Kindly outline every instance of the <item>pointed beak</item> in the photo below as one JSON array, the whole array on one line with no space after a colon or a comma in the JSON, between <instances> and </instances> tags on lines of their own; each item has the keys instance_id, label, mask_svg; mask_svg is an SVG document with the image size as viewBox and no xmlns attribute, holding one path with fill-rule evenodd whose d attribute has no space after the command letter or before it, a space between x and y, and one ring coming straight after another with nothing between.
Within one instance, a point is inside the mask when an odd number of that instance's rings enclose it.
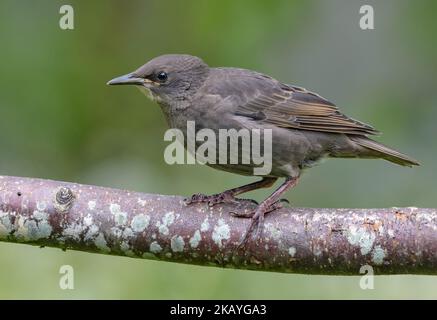
<instances>
[{"instance_id":1,"label":"pointed beak","mask_svg":"<svg viewBox=\"0 0 437 320\"><path fill-rule=\"evenodd\" d=\"M143 85L146 79L140 78L130 73L122 76L117 77L107 82L107 85Z\"/></svg>"}]
</instances>

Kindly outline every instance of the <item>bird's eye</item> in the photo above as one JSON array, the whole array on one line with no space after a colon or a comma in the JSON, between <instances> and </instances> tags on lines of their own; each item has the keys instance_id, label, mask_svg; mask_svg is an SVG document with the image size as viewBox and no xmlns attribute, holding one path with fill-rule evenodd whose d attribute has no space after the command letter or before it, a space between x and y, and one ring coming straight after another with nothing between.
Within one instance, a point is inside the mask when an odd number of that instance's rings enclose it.
<instances>
[{"instance_id":1,"label":"bird's eye","mask_svg":"<svg viewBox=\"0 0 437 320\"><path fill-rule=\"evenodd\" d=\"M157 79L161 82L165 82L167 80L168 76L166 72L160 72L159 74L158 72Z\"/></svg>"}]
</instances>

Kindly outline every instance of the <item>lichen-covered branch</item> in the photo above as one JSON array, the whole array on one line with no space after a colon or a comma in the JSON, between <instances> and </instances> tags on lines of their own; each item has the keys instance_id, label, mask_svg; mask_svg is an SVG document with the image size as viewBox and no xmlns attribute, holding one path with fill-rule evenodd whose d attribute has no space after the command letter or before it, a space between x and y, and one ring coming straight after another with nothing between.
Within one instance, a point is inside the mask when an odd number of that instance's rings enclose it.
<instances>
[{"instance_id":1,"label":"lichen-covered branch","mask_svg":"<svg viewBox=\"0 0 437 320\"><path fill-rule=\"evenodd\" d=\"M0 176L0 241L15 242L108 254L202 265L281 272L316 274L358 275L360 267L367 264L373 266L376 274L437 274L437 210L416 208L364 209L337 209L285 208L266 216L263 237L255 242L250 242L242 249L236 248L250 222L248 219L236 218L230 215L229 211L248 210L254 205L249 202L243 202L235 206L217 205L211 208L204 204L185 206L182 197L146 194L115 189L38 179Z\"/></svg>"}]
</instances>

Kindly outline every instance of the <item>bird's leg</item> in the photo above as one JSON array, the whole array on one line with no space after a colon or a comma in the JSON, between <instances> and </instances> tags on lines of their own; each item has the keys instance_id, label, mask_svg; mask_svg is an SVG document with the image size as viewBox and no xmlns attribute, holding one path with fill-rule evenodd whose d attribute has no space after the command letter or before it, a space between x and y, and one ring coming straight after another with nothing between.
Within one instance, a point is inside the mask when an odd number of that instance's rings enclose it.
<instances>
[{"instance_id":1,"label":"bird's leg","mask_svg":"<svg viewBox=\"0 0 437 320\"><path fill-rule=\"evenodd\" d=\"M258 205L258 206L254 211L247 213L237 214L239 213L233 213L234 216L241 217L251 217L252 219L251 223L238 247L243 246L248 240L251 234L255 231L254 238L256 239L262 236L263 229L264 223L264 218L265 214L281 208L281 201L280 199L281 195L291 188L297 185L299 177L293 178L287 178L285 182L266 199Z\"/></svg>"},{"instance_id":2,"label":"bird's leg","mask_svg":"<svg viewBox=\"0 0 437 320\"><path fill-rule=\"evenodd\" d=\"M195 194L189 198L185 199L185 202L187 205L195 203L208 203L209 207L219 203L236 203L237 201L243 199L236 199L235 196L244 193L258 189L263 188L271 187L278 178L264 177L262 180L242 186L224 191L224 192L208 196L203 194Z\"/></svg>"}]
</instances>

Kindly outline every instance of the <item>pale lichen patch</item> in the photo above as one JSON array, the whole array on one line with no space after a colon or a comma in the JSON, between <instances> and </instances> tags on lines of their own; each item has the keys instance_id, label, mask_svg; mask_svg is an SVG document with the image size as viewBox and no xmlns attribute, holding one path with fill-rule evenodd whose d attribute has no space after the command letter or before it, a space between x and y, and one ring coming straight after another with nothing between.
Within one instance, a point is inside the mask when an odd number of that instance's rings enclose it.
<instances>
[{"instance_id":1,"label":"pale lichen patch","mask_svg":"<svg viewBox=\"0 0 437 320\"><path fill-rule=\"evenodd\" d=\"M83 223L86 226L91 226L93 223L93 218L89 213L85 218L84 216Z\"/></svg>"},{"instance_id":2,"label":"pale lichen patch","mask_svg":"<svg viewBox=\"0 0 437 320\"><path fill-rule=\"evenodd\" d=\"M89 227L85 235L84 240L86 241L94 238L99 231L99 228L94 224L90 226Z\"/></svg>"},{"instance_id":3,"label":"pale lichen patch","mask_svg":"<svg viewBox=\"0 0 437 320\"><path fill-rule=\"evenodd\" d=\"M139 214L135 216L134 216L131 222L131 227L134 232L141 232L145 230L148 226L150 221L150 216L143 214Z\"/></svg>"},{"instance_id":4,"label":"pale lichen patch","mask_svg":"<svg viewBox=\"0 0 437 320\"><path fill-rule=\"evenodd\" d=\"M95 200L91 200L89 201L88 202L88 209L92 211L95 209L97 204Z\"/></svg>"},{"instance_id":5,"label":"pale lichen patch","mask_svg":"<svg viewBox=\"0 0 437 320\"><path fill-rule=\"evenodd\" d=\"M147 203L147 200L139 198L138 198L137 202L139 205L144 207Z\"/></svg>"},{"instance_id":6,"label":"pale lichen patch","mask_svg":"<svg viewBox=\"0 0 437 320\"><path fill-rule=\"evenodd\" d=\"M23 216L19 216L16 223L17 227L11 225L9 217L5 216L1 216L1 222L5 229L12 231L13 228L18 228L14 235L21 240L29 240L31 241L49 237L52 232L52 228L47 219L47 215L41 214L39 221L27 219ZM44 206L40 204L40 209Z\"/></svg>"},{"instance_id":7,"label":"pale lichen patch","mask_svg":"<svg viewBox=\"0 0 437 320\"><path fill-rule=\"evenodd\" d=\"M122 237L125 238L130 238L134 236L134 233L131 228L125 228L122 233Z\"/></svg>"},{"instance_id":8,"label":"pale lichen patch","mask_svg":"<svg viewBox=\"0 0 437 320\"><path fill-rule=\"evenodd\" d=\"M47 213L43 211L35 210L33 213L32 217L36 220L39 221L43 220L47 220L48 219L48 215Z\"/></svg>"},{"instance_id":9,"label":"pale lichen patch","mask_svg":"<svg viewBox=\"0 0 437 320\"><path fill-rule=\"evenodd\" d=\"M374 233L374 232L366 230L366 228L364 227L357 228L357 227L353 225L349 229L347 233L347 238L348 242L352 245L357 245L360 247L360 251L362 255L365 255L369 253L372 249L376 237Z\"/></svg>"},{"instance_id":10,"label":"pale lichen patch","mask_svg":"<svg viewBox=\"0 0 437 320\"><path fill-rule=\"evenodd\" d=\"M185 244L185 242L181 235L177 235L179 236L173 236L171 239L171 248L173 252L183 252Z\"/></svg>"},{"instance_id":11,"label":"pale lichen patch","mask_svg":"<svg viewBox=\"0 0 437 320\"><path fill-rule=\"evenodd\" d=\"M52 229L51 225L47 222L49 221L42 221L40 222L39 222L36 229L36 234L35 232L36 239L44 238L48 238L51 235Z\"/></svg>"},{"instance_id":12,"label":"pale lichen patch","mask_svg":"<svg viewBox=\"0 0 437 320\"><path fill-rule=\"evenodd\" d=\"M384 249L380 246L378 245L377 247L376 245L372 252L372 261L375 265L379 265L383 264L386 253Z\"/></svg>"},{"instance_id":13,"label":"pale lichen patch","mask_svg":"<svg viewBox=\"0 0 437 320\"><path fill-rule=\"evenodd\" d=\"M122 237L123 231L123 230L117 227L113 227L110 229L111 233L115 236L114 237L118 238Z\"/></svg>"},{"instance_id":14,"label":"pale lichen patch","mask_svg":"<svg viewBox=\"0 0 437 320\"><path fill-rule=\"evenodd\" d=\"M0 223L0 239L4 239L9 235L10 231L8 231L8 230L4 225Z\"/></svg>"},{"instance_id":15,"label":"pale lichen patch","mask_svg":"<svg viewBox=\"0 0 437 320\"><path fill-rule=\"evenodd\" d=\"M266 231L267 231L274 240L279 241L281 238L282 233L280 229L277 227L276 227L271 223L267 223L265 226Z\"/></svg>"},{"instance_id":16,"label":"pale lichen patch","mask_svg":"<svg viewBox=\"0 0 437 320\"><path fill-rule=\"evenodd\" d=\"M107 245L107 241L106 241L104 236L103 233L99 233L99 234L94 241L94 243L98 249L99 249L104 252L110 252L110 248Z\"/></svg>"},{"instance_id":17,"label":"pale lichen patch","mask_svg":"<svg viewBox=\"0 0 437 320\"><path fill-rule=\"evenodd\" d=\"M312 249L313 254L317 257L321 256L322 254L322 250L319 245L315 245Z\"/></svg>"},{"instance_id":18,"label":"pale lichen patch","mask_svg":"<svg viewBox=\"0 0 437 320\"><path fill-rule=\"evenodd\" d=\"M206 219L202 222L200 230L201 232L205 232L209 230L210 225L209 224L208 218L209 217L205 218Z\"/></svg>"},{"instance_id":19,"label":"pale lichen patch","mask_svg":"<svg viewBox=\"0 0 437 320\"><path fill-rule=\"evenodd\" d=\"M158 229L160 234L164 235L168 235L169 234L169 230L167 226L160 223L162 222L158 221L157 224Z\"/></svg>"},{"instance_id":20,"label":"pale lichen patch","mask_svg":"<svg viewBox=\"0 0 437 320\"><path fill-rule=\"evenodd\" d=\"M31 241L49 237L52 231L52 228L49 223L45 220L38 223L33 220L26 220L21 216L18 223L19 227L15 235L16 237L25 240L29 240Z\"/></svg>"},{"instance_id":21,"label":"pale lichen patch","mask_svg":"<svg viewBox=\"0 0 437 320\"><path fill-rule=\"evenodd\" d=\"M120 244L120 248L126 255L126 251L127 253L130 249L130 246L128 242L129 241L124 241Z\"/></svg>"},{"instance_id":22,"label":"pale lichen patch","mask_svg":"<svg viewBox=\"0 0 437 320\"><path fill-rule=\"evenodd\" d=\"M222 241L224 240L228 240L230 237L230 229L229 225L227 225L223 219L218 219L218 224L214 226L214 231L213 229L212 237L213 241L221 248L223 245Z\"/></svg>"},{"instance_id":23,"label":"pale lichen patch","mask_svg":"<svg viewBox=\"0 0 437 320\"><path fill-rule=\"evenodd\" d=\"M0 218L4 218L3 217L9 216L9 213L4 211L0 210Z\"/></svg>"},{"instance_id":24,"label":"pale lichen patch","mask_svg":"<svg viewBox=\"0 0 437 320\"><path fill-rule=\"evenodd\" d=\"M162 221L157 221L156 225L158 228L160 234L167 235L169 234L169 229L168 227L174 222L175 218L174 212L172 211L168 212L167 212L162 219Z\"/></svg>"},{"instance_id":25,"label":"pale lichen patch","mask_svg":"<svg viewBox=\"0 0 437 320\"><path fill-rule=\"evenodd\" d=\"M165 225L169 226L174 222L175 218L174 212L172 211L168 212L164 215L164 216L162 220Z\"/></svg>"},{"instance_id":26,"label":"pale lichen patch","mask_svg":"<svg viewBox=\"0 0 437 320\"><path fill-rule=\"evenodd\" d=\"M124 225L126 224L128 219L127 217L127 213L122 211L121 212L121 208L119 204L112 203L111 205L110 203L110 212L113 214L115 223L118 225Z\"/></svg>"},{"instance_id":27,"label":"pale lichen patch","mask_svg":"<svg viewBox=\"0 0 437 320\"><path fill-rule=\"evenodd\" d=\"M62 234L66 237L77 240L79 240L82 232L86 229L85 228L82 224L75 223L71 223L67 228L65 228Z\"/></svg>"},{"instance_id":28,"label":"pale lichen patch","mask_svg":"<svg viewBox=\"0 0 437 320\"><path fill-rule=\"evenodd\" d=\"M38 201L36 205L38 211L43 211L47 209L47 203L44 201Z\"/></svg>"},{"instance_id":29,"label":"pale lichen patch","mask_svg":"<svg viewBox=\"0 0 437 320\"><path fill-rule=\"evenodd\" d=\"M12 225L10 217L8 213L0 210L0 237L4 238L6 237L14 230L14 226Z\"/></svg>"},{"instance_id":30,"label":"pale lichen patch","mask_svg":"<svg viewBox=\"0 0 437 320\"><path fill-rule=\"evenodd\" d=\"M313 216L312 219L313 222L317 222L321 219L322 215L316 212Z\"/></svg>"},{"instance_id":31,"label":"pale lichen patch","mask_svg":"<svg viewBox=\"0 0 437 320\"><path fill-rule=\"evenodd\" d=\"M196 230L192 237L190 238L189 242L191 247L193 248L197 248L202 238L199 230Z\"/></svg>"},{"instance_id":32,"label":"pale lichen patch","mask_svg":"<svg viewBox=\"0 0 437 320\"><path fill-rule=\"evenodd\" d=\"M162 250L162 248L157 241L153 241L150 245L149 248L150 252L155 253L160 253Z\"/></svg>"}]
</instances>

